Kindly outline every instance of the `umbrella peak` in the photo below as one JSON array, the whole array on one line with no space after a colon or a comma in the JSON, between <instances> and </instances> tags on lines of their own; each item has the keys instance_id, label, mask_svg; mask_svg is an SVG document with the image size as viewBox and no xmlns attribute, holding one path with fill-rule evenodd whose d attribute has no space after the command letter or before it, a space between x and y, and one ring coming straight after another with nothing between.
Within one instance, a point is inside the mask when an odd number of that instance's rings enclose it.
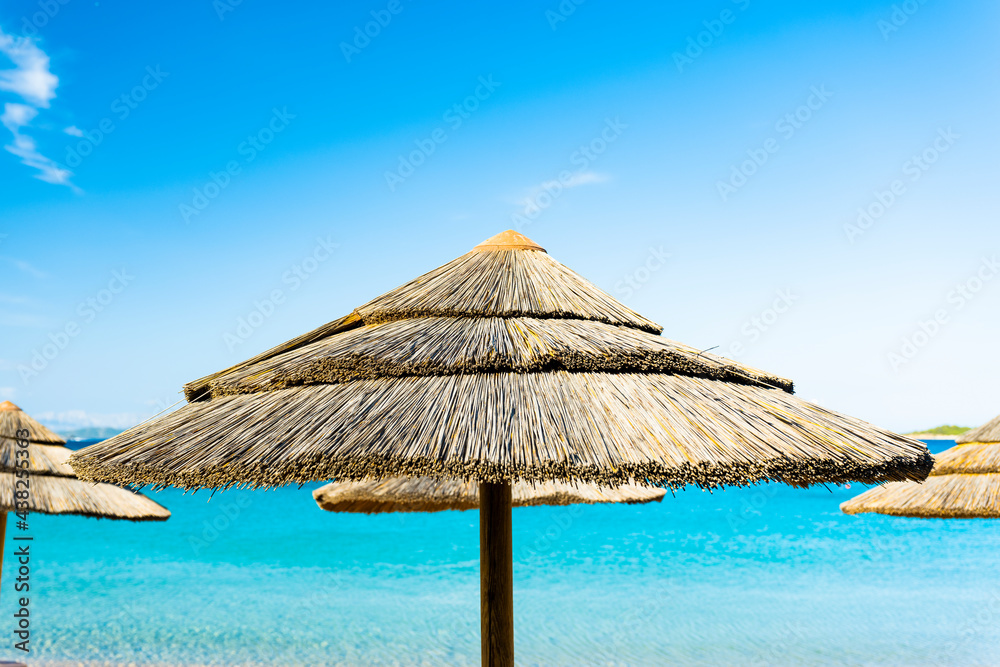
<instances>
[{"instance_id":1,"label":"umbrella peak","mask_svg":"<svg viewBox=\"0 0 1000 667\"><path fill-rule=\"evenodd\" d=\"M21 411L21 408L12 402L10 401L5 401L0 404L0 411Z\"/></svg>"},{"instance_id":2,"label":"umbrella peak","mask_svg":"<svg viewBox=\"0 0 1000 667\"><path fill-rule=\"evenodd\" d=\"M509 229L485 240L473 248L471 252L488 252L502 250L528 250L546 252L545 249L524 235L514 230Z\"/></svg>"}]
</instances>

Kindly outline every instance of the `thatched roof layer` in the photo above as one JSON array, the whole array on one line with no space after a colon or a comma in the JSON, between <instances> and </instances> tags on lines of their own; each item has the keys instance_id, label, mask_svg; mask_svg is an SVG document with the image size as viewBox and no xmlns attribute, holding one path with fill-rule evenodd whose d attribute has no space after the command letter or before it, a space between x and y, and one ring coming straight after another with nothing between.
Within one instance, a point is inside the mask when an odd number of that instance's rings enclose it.
<instances>
[{"instance_id":1,"label":"thatched roof layer","mask_svg":"<svg viewBox=\"0 0 1000 667\"><path fill-rule=\"evenodd\" d=\"M196 380L184 385L185 398L190 401L199 400L205 400L210 397L209 388L210 383L218 377L225 374L234 373L244 368L260 363L277 355L291 351L325 338L362 326L363 322L358 314L353 313L323 325L305 334L285 342L234 366Z\"/></svg>"},{"instance_id":2,"label":"thatched roof layer","mask_svg":"<svg viewBox=\"0 0 1000 667\"><path fill-rule=\"evenodd\" d=\"M361 479L378 476L448 476L487 481L563 479L615 485L634 480L675 487L695 483L707 488L774 480L802 486L819 481L908 479L923 476L906 465L898 471L904 438L800 400L783 391L675 375L578 373L563 372L438 376L367 380L239 395L192 403L168 415L78 453L72 462L78 473L125 484L164 484L189 488L224 486L233 483L264 487L326 479ZM925 450L924 471L932 464Z\"/></svg>"},{"instance_id":3,"label":"thatched roof layer","mask_svg":"<svg viewBox=\"0 0 1000 667\"><path fill-rule=\"evenodd\" d=\"M841 510L849 514L871 512L896 516L922 518L1000 518L1000 473L982 474L955 474L930 476L924 483L908 482L896 482L873 488L842 504Z\"/></svg>"},{"instance_id":4,"label":"thatched roof layer","mask_svg":"<svg viewBox=\"0 0 1000 667\"><path fill-rule=\"evenodd\" d=\"M331 512L374 513L397 512L430 512L477 509L479 505L478 483L451 479L417 478L395 478L381 481L335 482L313 491L313 496L320 508ZM549 481L535 484L517 483L512 487L512 505L516 507L550 505L614 503L634 504L660 501L665 494L664 490L631 484L612 489L591 485Z\"/></svg>"},{"instance_id":5,"label":"thatched roof layer","mask_svg":"<svg viewBox=\"0 0 1000 667\"><path fill-rule=\"evenodd\" d=\"M956 443L960 444L976 442L987 443L1000 443L1000 415L980 427L967 431L956 438Z\"/></svg>"},{"instance_id":6,"label":"thatched roof layer","mask_svg":"<svg viewBox=\"0 0 1000 667\"><path fill-rule=\"evenodd\" d=\"M934 456L935 464L931 475L966 474L1000 473L1000 443L991 443L973 442L955 446Z\"/></svg>"},{"instance_id":7,"label":"thatched roof layer","mask_svg":"<svg viewBox=\"0 0 1000 667\"><path fill-rule=\"evenodd\" d=\"M212 397L267 391L310 384L330 384L389 377L494 373L500 372L531 373L559 370L578 372L632 372L667 373L792 390L792 382L640 330L586 320L519 318L432 317L401 320L366 326L321 340L215 377L208 383Z\"/></svg>"},{"instance_id":8,"label":"thatched roof layer","mask_svg":"<svg viewBox=\"0 0 1000 667\"><path fill-rule=\"evenodd\" d=\"M355 313L233 367L191 383L184 389L192 403L76 454L70 462L83 478L138 486L225 487L233 485L265 487L327 479L352 480L423 476L486 481L580 481L614 487L631 482L676 487L693 484L708 488L772 480L801 485L824 482L923 479L932 463L923 444L792 397L791 382L659 337L660 327L618 302L551 258L536 244L517 232L504 232L462 256L358 308Z\"/></svg>"},{"instance_id":9,"label":"thatched roof layer","mask_svg":"<svg viewBox=\"0 0 1000 667\"><path fill-rule=\"evenodd\" d=\"M632 327L659 335L663 327L634 312L542 251L501 248L497 250L470 252L355 309L366 324L416 317L445 316L470 317L527 317L585 319Z\"/></svg>"},{"instance_id":10,"label":"thatched roof layer","mask_svg":"<svg viewBox=\"0 0 1000 667\"><path fill-rule=\"evenodd\" d=\"M65 477L74 477L75 473L67 462L72 452L63 445L35 444L29 442L27 447L29 466L27 470L32 474L45 475L53 475ZM0 437L0 471L15 471L18 460L16 453L19 448L16 439Z\"/></svg>"},{"instance_id":11,"label":"thatched roof layer","mask_svg":"<svg viewBox=\"0 0 1000 667\"><path fill-rule=\"evenodd\" d=\"M30 479L30 488L27 511L55 515L79 515L94 518L110 518L134 521L150 521L165 520L171 516L169 510L141 494L109 484L93 484L71 477L32 475ZM0 497L14 499L15 474L10 472L0 472ZM3 511L16 511L11 506Z\"/></svg>"},{"instance_id":12,"label":"thatched roof layer","mask_svg":"<svg viewBox=\"0 0 1000 667\"><path fill-rule=\"evenodd\" d=\"M65 440L55 433L28 415L10 401L4 401L0 406L0 437L18 438L18 432L27 431L27 435L22 437L30 442L37 443L64 444Z\"/></svg>"},{"instance_id":13,"label":"thatched roof layer","mask_svg":"<svg viewBox=\"0 0 1000 667\"><path fill-rule=\"evenodd\" d=\"M900 516L927 518L1000 518L1000 441L966 441L934 456L934 465L925 483L893 483L871 489L842 504L841 510L849 514L872 512ZM1000 425L998 418L970 432L984 438L997 437L994 433Z\"/></svg>"},{"instance_id":14,"label":"thatched roof layer","mask_svg":"<svg viewBox=\"0 0 1000 667\"><path fill-rule=\"evenodd\" d=\"M20 499L28 503L27 511L49 514L71 514L99 518L125 519L134 521L165 520L171 515L166 508L140 494L105 483L92 484L79 480L67 461L73 452L65 447L63 438L46 428L8 401L0 405L0 511L26 511L15 505L15 483L18 464L24 462L24 457L17 457L17 451L27 450L28 466L19 468L27 473L28 489L27 498ZM24 439L17 436L20 429L28 429L27 447L19 445ZM38 444L43 437L47 444ZM23 484L17 488L24 490Z\"/></svg>"}]
</instances>

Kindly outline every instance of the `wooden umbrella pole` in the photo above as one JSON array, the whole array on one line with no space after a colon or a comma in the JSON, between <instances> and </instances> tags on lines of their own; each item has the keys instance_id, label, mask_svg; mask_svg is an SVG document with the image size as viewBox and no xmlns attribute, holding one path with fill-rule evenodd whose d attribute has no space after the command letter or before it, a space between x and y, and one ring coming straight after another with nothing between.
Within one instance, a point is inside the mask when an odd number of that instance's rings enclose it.
<instances>
[{"instance_id":1,"label":"wooden umbrella pole","mask_svg":"<svg viewBox=\"0 0 1000 667\"><path fill-rule=\"evenodd\" d=\"M0 511L0 575L2 575L3 558L5 547L5 535L7 519L7 511Z\"/></svg>"},{"instance_id":2,"label":"wooden umbrella pole","mask_svg":"<svg viewBox=\"0 0 1000 667\"><path fill-rule=\"evenodd\" d=\"M511 483L481 483L479 487L480 507L481 599L482 667L514 667L512 547Z\"/></svg>"}]
</instances>

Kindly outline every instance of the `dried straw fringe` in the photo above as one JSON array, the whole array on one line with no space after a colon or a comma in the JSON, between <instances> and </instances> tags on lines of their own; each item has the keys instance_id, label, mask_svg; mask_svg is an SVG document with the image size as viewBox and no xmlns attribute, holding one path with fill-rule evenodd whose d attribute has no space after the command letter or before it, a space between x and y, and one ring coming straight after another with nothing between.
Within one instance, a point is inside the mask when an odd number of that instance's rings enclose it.
<instances>
[{"instance_id":1,"label":"dried straw fringe","mask_svg":"<svg viewBox=\"0 0 1000 667\"><path fill-rule=\"evenodd\" d=\"M897 516L923 518L1000 518L1000 473L982 474L955 474L930 476L924 483L893 483L871 489L841 505L841 510L849 514L872 512Z\"/></svg>"},{"instance_id":2,"label":"dried straw fringe","mask_svg":"<svg viewBox=\"0 0 1000 667\"><path fill-rule=\"evenodd\" d=\"M268 359L367 324L375 324L416 317L448 316L461 317L520 317L584 319L631 327L658 334L663 328L629 309L542 251L501 250L488 252L470 252L367 303L349 315L329 323L232 367L188 383L184 388L186 398L191 401L208 399L210 383L221 376L239 372Z\"/></svg>"},{"instance_id":3,"label":"dried straw fringe","mask_svg":"<svg viewBox=\"0 0 1000 667\"><path fill-rule=\"evenodd\" d=\"M658 334L663 328L635 312L541 251L500 250L489 252L470 252L371 301L355 310L367 324L417 317L444 316L475 317L531 317L584 319L631 327Z\"/></svg>"},{"instance_id":4,"label":"dried straw fringe","mask_svg":"<svg viewBox=\"0 0 1000 667\"><path fill-rule=\"evenodd\" d=\"M913 483L891 484L870 490L843 504L840 508L847 513L875 512L889 515L932 518L1000 518L1000 442L971 442L954 446L934 457L934 466L927 480L921 484Z\"/></svg>"},{"instance_id":5,"label":"dried straw fringe","mask_svg":"<svg viewBox=\"0 0 1000 667\"><path fill-rule=\"evenodd\" d=\"M34 474L45 474L69 477L74 477L75 473L67 462L72 452L67 448L61 445L45 445L29 443L27 447L29 466L26 470ZM0 437L0 471L15 471L19 460L16 453L20 448L17 440Z\"/></svg>"},{"instance_id":6,"label":"dried straw fringe","mask_svg":"<svg viewBox=\"0 0 1000 667\"><path fill-rule=\"evenodd\" d=\"M237 372L283 353L294 350L331 336L362 326L363 322L357 313L353 313L323 325L307 333L272 348L243 362L223 370L201 378L184 385L185 398L189 401L204 400L209 398L209 384L217 378L230 373Z\"/></svg>"},{"instance_id":7,"label":"dried straw fringe","mask_svg":"<svg viewBox=\"0 0 1000 667\"><path fill-rule=\"evenodd\" d=\"M55 433L22 411L11 403L7 402L0 404L0 436L14 439L18 437L17 432L23 430L29 431L26 439L30 442L45 444L62 444L66 441Z\"/></svg>"},{"instance_id":8,"label":"dried straw fringe","mask_svg":"<svg viewBox=\"0 0 1000 667\"><path fill-rule=\"evenodd\" d=\"M395 478L383 481L335 482L315 490L312 495L322 509L334 512L373 513L396 512L430 512L474 509L479 506L478 483L450 479L444 480L429 478ZM571 484L550 481L533 485L522 483L514 484L512 491L512 504L516 507L528 506L609 503L645 503L662 500L665 490L633 485L627 485L614 489L582 484Z\"/></svg>"},{"instance_id":9,"label":"dried straw fringe","mask_svg":"<svg viewBox=\"0 0 1000 667\"><path fill-rule=\"evenodd\" d=\"M107 484L91 484L80 481L68 462L72 452L63 445L65 441L11 403L0 404L0 511L25 511L15 503L15 485L17 466L24 459L16 457L23 441L16 436L19 430L27 430L28 468L19 468L27 473L27 495L19 499L28 503L27 511L49 514L76 514L100 518L117 518L135 521L164 520L170 516L169 511L153 501L137 493ZM16 486L19 491L25 490L22 477L22 484Z\"/></svg>"},{"instance_id":10,"label":"dried straw fringe","mask_svg":"<svg viewBox=\"0 0 1000 667\"><path fill-rule=\"evenodd\" d=\"M419 377L312 386L198 402L76 454L70 461L81 477L137 486L224 487L234 485L265 487L323 479L354 480L400 476L447 476L485 481L577 480L614 487L630 481L673 487L696 484L705 488L773 480L799 485L827 482L922 479L932 464L923 444L813 405L781 391L680 376L555 372L538 374L502 374Z\"/></svg>"},{"instance_id":11,"label":"dried straw fringe","mask_svg":"<svg viewBox=\"0 0 1000 667\"><path fill-rule=\"evenodd\" d=\"M90 484L71 477L60 477L45 475L30 475L27 511L48 514L70 514L98 518L115 518L135 521L164 520L170 517L170 512L155 502L137 493L108 484ZM15 474L8 472L0 472L0 511L22 511L14 506Z\"/></svg>"},{"instance_id":12,"label":"dried straw fringe","mask_svg":"<svg viewBox=\"0 0 1000 667\"><path fill-rule=\"evenodd\" d=\"M1000 415L993 419L982 426L964 433L956 439L956 443L961 444L977 442L982 443L1000 443Z\"/></svg>"},{"instance_id":13,"label":"dried straw fringe","mask_svg":"<svg viewBox=\"0 0 1000 667\"><path fill-rule=\"evenodd\" d=\"M972 442L952 447L934 457L935 464L930 475L993 473L1000 473L1000 443L994 442L987 443L981 442Z\"/></svg>"},{"instance_id":14,"label":"dried straw fringe","mask_svg":"<svg viewBox=\"0 0 1000 667\"><path fill-rule=\"evenodd\" d=\"M642 331L593 321L525 318L471 318L437 317L400 320L359 328L303 346L258 363L215 376L210 382L212 397L273 390L309 384L345 382L386 377L565 370L576 372L647 372L680 374L742 384L778 387L791 393L792 382Z\"/></svg>"}]
</instances>

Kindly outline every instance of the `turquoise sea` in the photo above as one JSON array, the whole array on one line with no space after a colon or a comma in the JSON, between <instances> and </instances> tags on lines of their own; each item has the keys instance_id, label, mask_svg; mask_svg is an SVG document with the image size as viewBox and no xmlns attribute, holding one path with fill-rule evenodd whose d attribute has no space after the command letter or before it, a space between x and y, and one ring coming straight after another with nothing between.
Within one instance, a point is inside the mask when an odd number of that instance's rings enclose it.
<instances>
[{"instance_id":1,"label":"turquoise sea","mask_svg":"<svg viewBox=\"0 0 1000 667\"><path fill-rule=\"evenodd\" d=\"M1000 665L1000 521L924 520L842 515L837 506L866 487L797 490L771 485L710 493L689 489L648 506L585 506L514 509L516 652L519 665ZM31 652L27 657L31 665L477 665L479 660L478 517L476 512L371 516L337 515L318 510L309 492L318 485L265 492L183 493L169 489L152 496L174 512L167 523L136 523L31 515ZM0 659L15 659L13 534L19 533L10 518L0 606ZM929 442L933 452L953 445L950 441Z\"/></svg>"}]
</instances>

